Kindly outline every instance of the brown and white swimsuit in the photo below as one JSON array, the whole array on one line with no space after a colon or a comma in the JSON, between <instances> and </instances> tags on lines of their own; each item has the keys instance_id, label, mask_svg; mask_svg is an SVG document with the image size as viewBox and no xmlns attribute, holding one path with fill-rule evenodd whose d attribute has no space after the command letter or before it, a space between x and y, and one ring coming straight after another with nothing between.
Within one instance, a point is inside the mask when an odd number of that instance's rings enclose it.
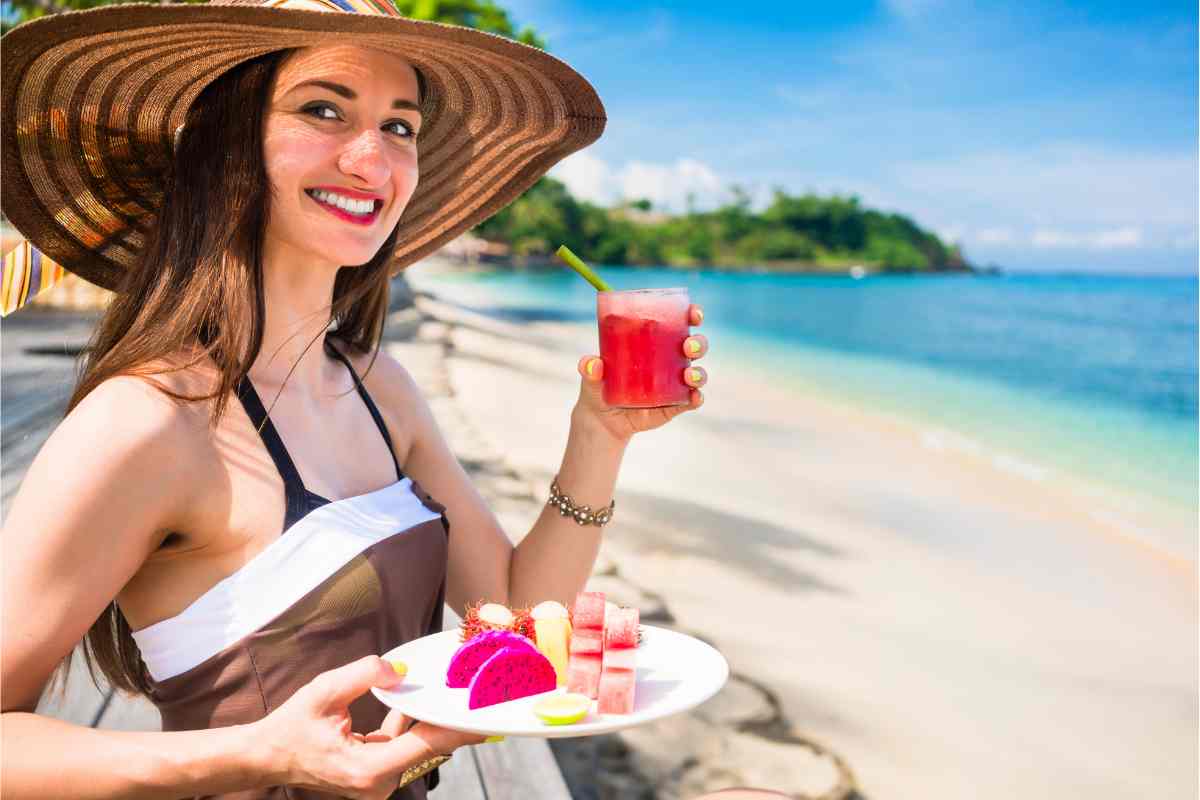
<instances>
[{"instance_id":1,"label":"brown and white swimsuit","mask_svg":"<svg viewBox=\"0 0 1200 800\"><path fill-rule=\"evenodd\" d=\"M396 466L398 482L368 494L331 502L308 491L248 378L239 386L238 395L283 478L287 505L283 534L234 573L220 581L179 614L133 633L152 682L150 700L160 709L164 731L219 727L255 721L270 713L315 676L369 654L381 654L402 643L442 630L449 525L442 507ZM389 709L369 693L350 705L353 730L364 734L378 728ZM241 800L330 797L324 794L288 787L224 795ZM328 352L348 366L361 396L396 459L383 419L347 359L326 341ZM394 800L422 800L437 783L436 772L393 794Z\"/></svg>"}]
</instances>

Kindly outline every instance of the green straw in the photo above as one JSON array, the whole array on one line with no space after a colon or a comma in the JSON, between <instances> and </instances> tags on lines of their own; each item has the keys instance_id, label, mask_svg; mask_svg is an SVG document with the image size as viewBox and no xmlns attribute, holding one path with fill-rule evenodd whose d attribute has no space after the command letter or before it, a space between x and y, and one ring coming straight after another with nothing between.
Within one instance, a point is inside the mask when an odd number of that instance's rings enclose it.
<instances>
[{"instance_id":1,"label":"green straw","mask_svg":"<svg viewBox=\"0 0 1200 800\"><path fill-rule=\"evenodd\" d=\"M584 278L599 291L606 292L613 290L589 267L563 244L556 250L556 255Z\"/></svg>"}]
</instances>

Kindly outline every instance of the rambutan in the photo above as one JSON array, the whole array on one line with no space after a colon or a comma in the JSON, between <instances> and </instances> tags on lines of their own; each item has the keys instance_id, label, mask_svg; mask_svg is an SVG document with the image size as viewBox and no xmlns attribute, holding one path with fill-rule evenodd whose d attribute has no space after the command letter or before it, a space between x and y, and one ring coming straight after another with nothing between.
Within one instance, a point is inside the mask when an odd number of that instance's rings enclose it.
<instances>
[{"instance_id":1,"label":"rambutan","mask_svg":"<svg viewBox=\"0 0 1200 800\"><path fill-rule=\"evenodd\" d=\"M529 608L521 608L513 611L513 622L510 629L515 633L522 635L530 639L536 643L536 634L535 630L534 619Z\"/></svg>"},{"instance_id":2,"label":"rambutan","mask_svg":"<svg viewBox=\"0 0 1200 800\"><path fill-rule=\"evenodd\" d=\"M505 606L495 603L486 603L481 600L468 606L466 615L460 623L460 641L465 642L484 632L491 631L513 631L515 619L511 611Z\"/></svg>"}]
</instances>

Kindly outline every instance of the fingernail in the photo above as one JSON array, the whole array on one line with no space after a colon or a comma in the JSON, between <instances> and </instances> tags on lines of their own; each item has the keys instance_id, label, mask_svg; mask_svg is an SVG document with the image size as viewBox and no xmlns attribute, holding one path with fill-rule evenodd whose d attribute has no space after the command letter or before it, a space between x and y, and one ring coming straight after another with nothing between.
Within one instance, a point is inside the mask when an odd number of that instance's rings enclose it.
<instances>
[{"instance_id":1,"label":"fingernail","mask_svg":"<svg viewBox=\"0 0 1200 800\"><path fill-rule=\"evenodd\" d=\"M589 360L585 368L585 370L588 376L593 376L598 365L599 359L594 358Z\"/></svg>"},{"instance_id":2,"label":"fingernail","mask_svg":"<svg viewBox=\"0 0 1200 800\"><path fill-rule=\"evenodd\" d=\"M494 736L491 736L485 739L484 743L496 743L503 742L506 738L502 735L498 735Z\"/></svg>"},{"instance_id":3,"label":"fingernail","mask_svg":"<svg viewBox=\"0 0 1200 800\"><path fill-rule=\"evenodd\" d=\"M702 309L696 308L696 317L698 323L702 322L704 317L704 313Z\"/></svg>"},{"instance_id":4,"label":"fingernail","mask_svg":"<svg viewBox=\"0 0 1200 800\"><path fill-rule=\"evenodd\" d=\"M701 348L700 342L694 339L689 339L687 343L687 349L690 354L696 354L700 352Z\"/></svg>"},{"instance_id":5,"label":"fingernail","mask_svg":"<svg viewBox=\"0 0 1200 800\"><path fill-rule=\"evenodd\" d=\"M398 659L387 661L397 675L404 677L408 673L408 668L406 663Z\"/></svg>"},{"instance_id":6,"label":"fingernail","mask_svg":"<svg viewBox=\"0 0 1200 800\"><path fill-rule=\"evenodd\" d=\"M704 378L704 375L702 371L698 369L689 369L689 379L691 383L698 384L702 382Z\"/></svg>"}]
</instances>

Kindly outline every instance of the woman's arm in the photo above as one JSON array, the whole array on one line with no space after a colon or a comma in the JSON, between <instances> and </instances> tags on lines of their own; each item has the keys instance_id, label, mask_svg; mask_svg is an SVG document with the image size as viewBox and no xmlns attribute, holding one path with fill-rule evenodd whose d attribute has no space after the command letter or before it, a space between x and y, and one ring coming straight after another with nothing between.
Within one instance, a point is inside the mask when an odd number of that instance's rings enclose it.
<instances>
[{"instance_id":1,"label":"woman's arm","mask_svg":"<svg viewBox=\"0 0 1200 800\"><path fill-rule=\"evenodd\" d=\"M127 734L86 729L32 713L54 668L73 648L169 530L176 529L193 499L188 453L203 424L137 377L107 380L83 400L54 431L32 463L13 502L2 533L5 568L1 582L3 638L0 654L3 688L3 796L137 796L157 782L161 789L179 780L190 790L193 784L186 776L212 778L194 784L195 790L236 785L247 769L240 756L248 750L239 730L183 735L152 744L161 734Z\"/></svg>"},{"instance_id":2,"label":"woman's arm","mask_svg":"<svg viewBox=\"0 0 1200 800\"><path fill-rule=\"evenodd\" d=\"M383 366L384 380L389 386L389 395L415 427L405 471L445 506L451 527L447 602L462 616L468 603L481 599L517 607L552 599L569 605L586 584L600 547L602 529L593 525L581 525L545 505L530 531L515 548L449 448L423 396L407 372L391 358L380 354L375 367ZM566 449L558 473L560 486L575 504L603 508L612 500L620 465L627 444L635 433L659 427L685 411L699 408L703 401L699 388L708 380L703 368L687 368L682 379L693 388L690 405L670 408L620 410L607 406L602 399L603 364L598 357L589 356L578 361L581 384L579 399L573 410ZM707 353L707 339L697 334L680 343L688 359L699 359ZM697 305L689 310L691 325L699 325L704 315Z\"/></svg>"},{"instance_id":3,"label":"woman's arm","mask_svg":"<svg viewBox=\"0 0 1200 800\"><path fill-rule=\"evenodd\" d=\"M251 725L185 732L128 732L90 729L28 712L10 711L3 713L3 743L1 795L8 798L174 798L215 794L272 785L265 766L268 760L257 755L262 743Z\"/></svg>"},{"instance_id":4,"label":"woman's arm","mask_svg":"<svg viewBox=\"0 0 1200 800\"><path fill-rule=\"evenodd\" d=\"M510 571L510 602L514 607L529 606L552 598L570 606L590 575L600 548L602 528L594 525L580 525L548 505L543 505L541 513L528 534L514 550ZM612 499L627 440L618 439L578 407L572 414L566 449L557 476L562 491L569 495L576 506L587 505L594 510L606 507Z\"/></svg>"}]
</instances>

